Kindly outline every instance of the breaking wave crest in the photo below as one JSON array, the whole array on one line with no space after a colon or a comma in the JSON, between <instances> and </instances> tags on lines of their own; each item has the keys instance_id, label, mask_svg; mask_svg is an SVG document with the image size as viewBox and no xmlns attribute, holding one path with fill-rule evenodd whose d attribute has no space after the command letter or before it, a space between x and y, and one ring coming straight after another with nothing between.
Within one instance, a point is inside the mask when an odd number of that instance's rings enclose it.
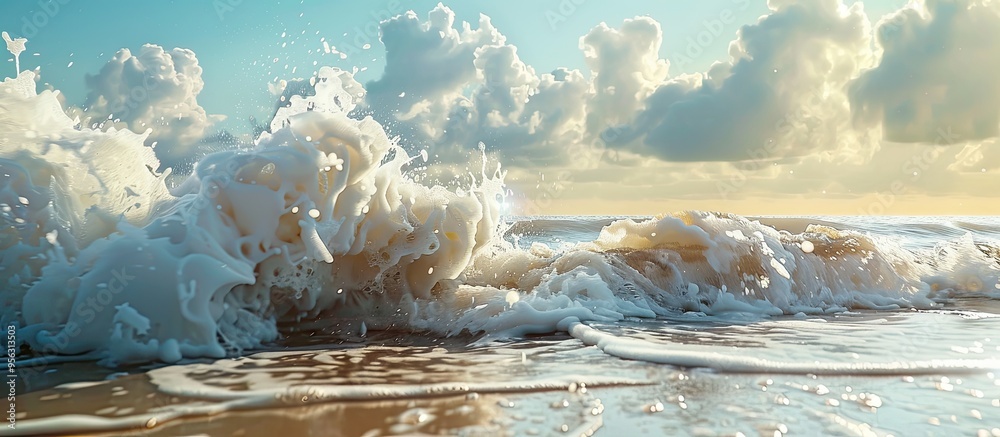
<instances>
[{"instance_id":1,"label":"breaking wave crest","mask_svg":"<svg viewBox=\"0 0 1000 437\"><path fill-rule=\"evenodd\" d=\"M471 185L455 190L415 183L408 170L428 159L399 149L375 120L348 117L364 90L347 72L324 67L312 80L315 96L293 96L251 150L219 152L202 159L182 184L171 190L142 134L82 127L63 112L54 92L36 93L31 72L0 84L0 186L3 226L0 236L3 321L20 325L18 337L37 354L97 356L110 364L235 355L278 339L282 330L349 328L363 335L366 329L422 330L446 335L485 334L488 339L561 331L592 337L578 322L649 318L686 312L698 315L752 314L757 316L831 313L857 309L931 308L938 298L961 292L996 294L1000 271L995 248L966 236L929 251L908 250L892 240L814 224L792 234L737 215L689 211L647 219L616 220L604 227L596 239L555 248L536 242L525 248L504 239L509 227L500 217L505 192L502 169L483 166Z\"/></svg>"}]
</instances>

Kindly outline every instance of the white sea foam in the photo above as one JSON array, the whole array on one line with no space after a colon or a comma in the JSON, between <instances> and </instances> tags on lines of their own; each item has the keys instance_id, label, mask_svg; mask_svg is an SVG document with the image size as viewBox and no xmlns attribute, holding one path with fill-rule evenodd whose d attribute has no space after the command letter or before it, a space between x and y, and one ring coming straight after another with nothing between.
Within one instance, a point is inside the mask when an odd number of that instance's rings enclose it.
<instances>
[{"instance_id":1,"label":"white sea foam","mask_svg":"<svg viewBox=\"0 0 1000 437\"><path fill-rule=\"evenodd\" d=\"M118 417L103 417L91 415L65 415L20 421L13 435L37 435L88 432L107 432L149 429L173 421L237 411L295 406L312 406L332 402L378 400L383 402L400 399L424 399L432 397L461 396L482 393L528 393L538 391L561 391L583 384L591 387L644 385L650 382L627 378L575 375L502 382L469 382L422 384L377 384L355 385L290 384L283 382L276 386L238 391L203 384L191 375L211 366L181 365L150 371L151 381L164 393L204 401L189 404L172 406L155 411ZM267 385L267 381L254 381L263 373L250 373L241 379L252 385ZM218 362L228 370L233 370L226 363Z\"/></svg>"},{"instance_id":2,"label":"white sea foam","mask_svg":"<svg viewBox=\"0 0 1000 437\"><path fill-rule=\"evenodd\" d=\"M418 184L406 173L411 159L373 119L355 120L347 115L364 96L364 90L347 72L325 67L310 82L313 96L291 96L251 151L225 151L205 157L179 187L168 191L152 150L143 146L144 136L125 131L100 131L78 126L64 114L53 92L36 93L31 72L0 84L0 197L4 222L0 278L5 284L3 321L21 325L19 338L40 353L100 355L113 363L234 355L279 338L279 322L300 328L333 326L340 320L359 320L352 332L393 328L420 329L444 335L486 332L489 339L563 330L590 338L575 321L612 321L677 314L819 314L856 309L930 308L934 298L957 292L981 293L995 291L1000 266L968 236L929 253L914 252L886 239L814 225L799 234L783 232L739 216L691 211L644 220L618 220L605 227L595 240L557 249L538 243L525 250L502 240L503 172L483 166L473 185L457 190Z\"/></svg>"},{"instance_id":3,"label":"white sea foam","mask_svg":"<svg viewBox=\"0 0 1000 437\"><path fill-rule=\"evenodd\" d=\"M891 240L823 226L811 226L802 235L783 232L739 216L700 212L688 212L644 220L619 220L605 227L595 241L556 251L538 243L528 250L494 246L490 255L477 258L465 283L450 297L478 304L451 317L444 313L424 317L429 323L412 322L428 330L487 332L500 337L568 329L564 318L607 322L632 317L652 317L687 312L692 314L722 316L729 314L776 315L821 314L860 309L934 308L934 298L957 292L981 293L997 287L1000 270L996 259L984 253L968 236L925 253L903 249ZM522 290L522 295L513 302L501 294L502 289ZM441 300L415 308L432 313L441 309ZM455 320L444 326L441 320Z\"/></svg>"},{"instance_id":4,"label":"white sea foam","mask_svg":"<svg viewBox=\"0 0 1000 437\"><path fill-rule=\"evenodd\" d=\"M952 359L942 359L910 361L864 362L820 362L816 361L802 362L774 360L716 352L672 350L643 340L617 337L600 331L574 320L564 322L569 333L587 345L596 346L607 354L621 358L691 368L706 368L729 373L752 373L814 375L860 375L865 376L888 375L896 376L950 373L974 373L997 368L1000 364L998 360Z\"/></svg>"},{"instance_id":5,"label":"white sea foam","mask_svg":"<svg viewBox=\"0 0 1000 437\"><path fill-rule=\"evenodd\" d=\"M82 239L74 256L57 256L64 250L55 237L41 240L30 234L12 240L33 249L19 251L31 261L47 250L43 272L18 279L21 283L4 293L22 304L4 318L21 321L23 336L35 350L72 354L103 350L117 363L155 359L174 361L183 356L223 356L228 352L256 347L277 337L275 320L284 317L313 317L357 294L382 293L389 299L403 295L429 299L439 283L459 278L476 251L493 240L499 217L497 196L502 195L502 174L482 172L479 184L458 192L415 184L402 174L410 158L392 143L373 119L351 120L343 113L353 95L340 92L316 94L317 104L293 105L278 112L284 126L259 138L257 148L249 153L221 152L199 162L193 175L169 195L160 176L150 175L139 156L154 160L139 135L98 156L81 156L80 149L97 147L78 138L118 138L119 133L74 129L49 92L36 96L26 77L3 85L4 107L25 107L34 111L6 111L9 139L18 134L20 149L3 153L30 162L42 160L57 170L19 178L46 185L8 184L11 197L48 195L35 203L51 207L36 214L31 225L47 233L49 227L71 235L86 234L88 209L104 216L123 216L115 232L105 228L100 239ZM98 178L99 186L87 187L71 179L51 175L80 159L94 168L78 171ZM134 191L146 193L145 212L154 209L162 213L140 215L120 203ZM72 205L82 189L94 189L90 205ZM136 187L129 179L145 171L147 186ZM62 218L65 226L57 229L48 222ZM28 136L20 126L30 126L35 134ZM25 228L14 222L8 229Z\"/></svg>"}]
</instances>

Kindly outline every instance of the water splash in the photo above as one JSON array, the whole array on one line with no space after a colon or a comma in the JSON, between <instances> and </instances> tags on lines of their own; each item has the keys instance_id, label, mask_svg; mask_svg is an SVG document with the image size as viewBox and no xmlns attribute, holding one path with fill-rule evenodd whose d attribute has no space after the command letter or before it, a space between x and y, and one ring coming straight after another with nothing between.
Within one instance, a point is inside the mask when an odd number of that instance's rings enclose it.
<instances>
[{"instance_id":1,"label":"water splash","mask_svg":"<svg viewBox=\"0 0 1000 437\"><path fill-rule=\"evenodd\" d=\"M527 250L503 240L504 171L482 168L472 184L455 190L418 183L405 168L420 160L400 149L376 120L348 117L366 93L349 72L323 67L312 80L314 94L290 97L252 150L219 152L203 158L184 182L169 190L145 136L126 131L81 129L63 111L53 91L36 92L32 71L0 85L0 144L0 194L0 216L14 225L0 236L0 249L15 255L0 260L0 299L7 303L0 312L0 322L21 325L18 336L33 350L53 355L98 354L112 364L241 354L279 338L279 325L295 332L326 328L351 320L351 334L365 336L384 329L416 329L447 336L483 332L490 339L571 330L573 321L617 322L631 317L652 318L679 314L820 315L857 309L934 308L933 299L955 293L998 290L1000 266L969 237L929 254L913 252L892 241L826 226L809 226L794 235L739 216L701 212L678 213L645 220L611 220L592 241L555 249L539 242Z\"/></svg>"},{"instance_id":2,"label":"water splash","mask_svg":"<svg viewBox=\"0 0 1000 437\"><path fill-rule=\"evenodd\" d=\"M11 38L7 31L2 32L2 36L7 45L7 49L15 58L15 76L20 75L19 56L25 49L26 38Z\"/></svg>"}]
</instances>

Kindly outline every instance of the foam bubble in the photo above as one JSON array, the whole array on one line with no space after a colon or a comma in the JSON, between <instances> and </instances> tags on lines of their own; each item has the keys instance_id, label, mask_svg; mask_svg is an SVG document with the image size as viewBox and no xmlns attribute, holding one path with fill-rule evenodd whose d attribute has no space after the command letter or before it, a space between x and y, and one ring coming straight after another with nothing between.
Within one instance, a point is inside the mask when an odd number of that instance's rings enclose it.
<instances>
[{"instance_id":1,"label":"foam bubble","mask_svg":"<svg viewBox=\"0 0 1000 437\"><path fill-rule=\"evenodd\" d=\"M866 362L788 362L712 352L705 352L672 350L638 339L617 337L599 331L576 321L569 323L568 331L576 338L588 345L596 346L606 353L621 358L689 368L710 368L718 371L732 373L778 373L808 375L890 375L894 376L911 375L933 375L945 372L975 373L998 367L1000 360L964 360L958 359L915 361ZM875 396L870 402L880 404L881 400Z\"/></svg>"},{"instance_id":2,"label":"foam bubble","mask_svg":"<svg viewBox=\"0 0 1000 437\"><path fill-rule=\"evenodd\" d=\"M136 192L157 194L142 211L123 210L135 222L110 222L119 232L87 240L75 258L51 258L43 275L14 279L31 286L23 296L25 339L36 350L54 350L66 354L104 351L116 363L195 356L221 357L277 338L276 320L335 309L346 302L343 294L326 291L335 283L354 296L380 287L388 300L404 296L429 297L436 284L458 278L478 250L493 239L499 217L495 198L502 193L502 175L482 173L482 179L463 194L413 183L401 172L409 156L392 144L381 127L371 119L351 120L344 113L352 107L351 99L338 100L348 77L326 69L326 80L317 84L318 94L305 99L293 96L290 106L278 112L274 133L262 135L255 150L221 152L204 158L185 182L169 194L162 180L141 167L143 160L127 153L141 151L142 136L129 136L121 150L83 161L101 170L119 167L117 174L96 173L108 187L127 185L134 172L148 174ZM21 108L46 104L44 115L60 124L39 131L103 139L109 135L84 129L75 133L51 96L14 96ZM45 188L23 184L10 195L28 200L31 189L49 195ZM114 212L117 203L97 196L97 208ZM69 162L78 158L45 156L50 163ZM298 204L310 211L306 217L289 212ZM390 276L404 278L388 288L383 280ZM79 212L80 208L69 206L65 213ZM160 206L155 217L149 204ZM403 205L400 198L417 200ZM52 221L41 217L38 226ZM327 169L334 160L338 170ZM14 111L3 116L19 117ZM43 206L49 202L27 202Z\"/></svg>"},{"instance_id":3,"label":"foam bubble","mask_svg":"<svg viewBox=\"0 0 1000 437\"><path fill-rule=\"evenodd\" d=\"M25 45L28 39L22 38L11 38L8 32L4 31L2 34L2 39L6 42L7 50L15 57L15 70L19 75L20 71L19 56L25 49Z\"/></svg>"},{"instance_id":4,"label":"foam bubble","mask_svg":"<svg viewBox=\"0 0 1000 437\"><path fill-rule=\"evenodd\" d=\"M325 67L309 82L316 92L308 96L290 95L251 151L223 151L205 157L179 186L169 191L152 150L142 145L146 137L126 131L80 129L62 111L54 92L36 93L33 73L26 72L0 86L0 152L0 181L0 211L11 224L0 235L5 256L0 260L4 321L22 326L19 336L34 350L102 357L113 363L236 355L279 337L278 322L304 327L330 325L341 319L363 320L361 332L395 326L449 335L486 332L483 342L496 338L581 329L575 323L691 313L716 316L737 313L759 316L820 314L857 309L931 308L935 298L953 293L995 292L1000 266L968 236L925 254L907 250L892 241L824 226L808 226L802 234L787 233L735 215L690 211L643 220L617 220L604 227L596 239L555 249L538 243L525 250L502 240L503 172L483 166L472 185L453 190L418 184L403 171L417 159L395 145L377 121L348 117L365 93L350 73Z\"/></svg>"}]
</instances>

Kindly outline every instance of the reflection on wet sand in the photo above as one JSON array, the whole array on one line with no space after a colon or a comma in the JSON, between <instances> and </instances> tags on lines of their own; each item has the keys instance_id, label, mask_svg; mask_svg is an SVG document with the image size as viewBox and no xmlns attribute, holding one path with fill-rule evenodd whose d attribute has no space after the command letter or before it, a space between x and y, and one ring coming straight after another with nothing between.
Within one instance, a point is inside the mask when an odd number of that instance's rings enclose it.
<instances>
[{"instance_id":1,"label":"reflection on wet sand","mask_svg":"<svg viewBox=\"0 0 1000 437\"><path fill-rule=\"evenodd\" d=\"M991 436L1000 421L1000 371L978 370L954 373L878 376L752 373L730 374L704 369L688 369L613 358L566 336L549 336L471 347L468 338L440 339L415 335L396 337L391 333L374 333L362 343L312 337L293 339L279 349L236 359L197 362L153 369L139 368L126 375L70 363L56 366L31 383L39 389L19 396L18 434L91 433L95 435L365 435L369 436L425 434L452 435L649 435L781 435L790 434L873 435L953 434L971 430ZM721 322L697 317L594 325L611 335L644 340L667 350L729 349L748 356L847 362L883 356L988 359L1000 358L1000 346L994 338L969 334L997 332L997 301L979 302L979 310L842 314L823 318L786 318ZM79 370L95 381L61 385L60 374Z\"/></svg>"},{"instance_id":2,"label":"reflection on wet sand","mask_svg":"<svg viewBox=\"0 0 1000 437\"><path fill-rule=\"evenodd\" d=\"M294 435L393 435L410 433L484 435L506 435L510 429L519 429L518 434L546 434L563 429L585 434L600 428L603 405L588 392L588 387L631 385L647 382L623 377L573 376L554 363L581 356L576 341L536 339L532 347L470 348L454 341L444 345L421 345L348 347L336 349L262 352L248 357L164 367L130 375L108 375L114 379L63 385L27 394L23 399L26 413L19 417L19 433L53 433L70 430L119 435L123 433L158 435L194 434L271 435L290 432ZM540 365L537 361L551 361L550 365Z\"/></svg>"}]
</instances>

